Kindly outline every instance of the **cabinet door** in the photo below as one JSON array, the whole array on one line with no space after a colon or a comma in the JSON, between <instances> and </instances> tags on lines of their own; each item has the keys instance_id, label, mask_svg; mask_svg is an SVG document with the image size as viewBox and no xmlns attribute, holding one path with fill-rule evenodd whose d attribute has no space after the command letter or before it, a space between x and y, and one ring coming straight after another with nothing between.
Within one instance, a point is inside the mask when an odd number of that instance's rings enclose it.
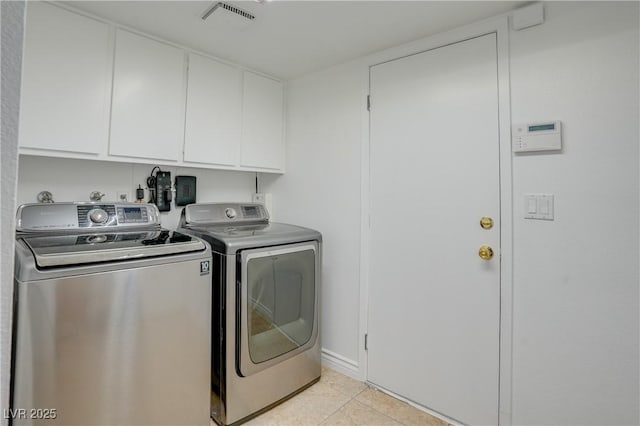
<instances>
[{"instance_id":1,"label":"cabinet door","mask_svg":"<svg viewBox=\"0 0 640 426\"><path fill-rule=\"evenodd\" d=\"M284 165L283 118L283 87L282 83L245 71L244 76L242 140L241 166L277 169L282 169Z\"/></svg>"},{"instance_id":2,"label":"cabinet door","mask_svg":"<svg viewBox=\"0 0 640 426\"><path fill-rule=\"evenodd\" d=\"M184 135L185 72L183 50L121 30L116 31L116 41L110 146L109 151L110 155L177 161L181 158Z\"/></svg>"},{"instance_id":3,"label":"cabinet door","mask_svg":"<svg viewBox=\"0 0 640 426\"><path fill-rule=\"evenodd\" d=\"M107 148L108 123L112 52L109 41L109 30L106 24L72 13L53 5L42 2L28 2L23 67L23 78L21 98L20 135L20 147L93 154L105 153Z\"/></svg>"},{"instance_id":4,"label":"cabinet door","mask_svg":"<svg viewBox=\"0 0 640 426\"><path fill-rule=\"evenodd\" d=\"M217 62L195 54L190 54L189 59L184 154L184 161L212 164L229 165L237 165L241 138L242 112L242 71L237 68Z\"/></svg>"}]
</instances>

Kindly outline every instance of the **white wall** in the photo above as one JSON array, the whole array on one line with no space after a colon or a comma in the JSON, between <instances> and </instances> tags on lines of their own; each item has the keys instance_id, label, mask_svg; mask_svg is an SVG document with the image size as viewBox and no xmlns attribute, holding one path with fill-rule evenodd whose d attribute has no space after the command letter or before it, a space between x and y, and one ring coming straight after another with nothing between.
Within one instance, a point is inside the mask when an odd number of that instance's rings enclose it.
<instances>
[{"instance_id":1,"label":"white wall","mask_svg":"<svg viewBox=\"0 0 640 426\"><path fill-rule=\"evenodd\" d=\"M21 155L19 161L17 202L20 204L37 202L37 194L44 189L52 192L55 201L89 201L89 196L92 191L99 191L106 194L102 201L114 201L118 191L128 191L131 200L135 200L135 190L139 184L146 189L146 179L154 166L146 165L55 158ZM255 190L255 173L249 172L222 171L203 169L167 167L162 166L162 170L171 171L172 182L176 175L192 175L197 177L197 202L221 202L230 201L249 202ZM172 229L176 229L182 207L176 208L173 201L171 211L161 213L162 226ZM148 191L145 191L145 201L148 200Z\"/></svg>"},{"instance_id":2,"label":"white wall","mask_svg":"<svg viewBox=\"0 0 640 426\"><path fill-rule=\"evenodd\" d=\"M274 193L274 213L279 221L294 223L316 229L323 233L323 248L321 334L323 351L336 354L352 367L357 369L358 361L360 213L360 175L361 85L358 63L354 62L308 76L290 83L287 88L287 173L282 176L261 175L261 191Z\"/></svg>"},{"instance_id":3,"label":"white wall","mask_svg":"<svg viewBox=\"0 0 640 426\"><path fill-rule=\"evenodd\" d=\"M545 4L546 20L544 24L511 34L511 75L512 119L515 123L555 119L563 121L564 147L562 154L514 156L514 291L513 424L639 424L639 295L638 291L639 149L639 3L550 3ZM551 193L555 195L555 220L551 222L522 219L524 206L522 194L529 192Z\"/></svg>"},{"instance_id":4,"label":"white wall","mask_svg":"<svg viewBox=\"0 0 640 426\"><path fill-rule=\"evenodd\" d=\"M559 154L518 155L513 158L514 221L514 273L513 424L639 424L639 271L639 197L638 60L638 3L546 2L546 23L511 34L512 121L563 120L565 150ZM302 223L324 232L323 348L347 360L364 375L362 363L358 364L359 295L360 213L362 85L367 83L361 67L367 61L358 60L302 77L288 84L287 173L281 177L264 180L264 190L273 192L279 219ZM556 197L556 221L550 222L523 220L523 192L553 193Z\"/></svg>"},{"instance_id":5,"label":"white wall","mask_svg":"<svg viewBox=\"0 0 640 426\"><path fill-rule=\"evenodd\" d=\"M13 270L16 188L16 181L19 110L22 50L24 29L24 2L20 1L5 2L1 4L0 12L1 18L1 49L2 53L1 82L2 101L1 114L2 128L1 132L0 169L2 187L0 193L0 239L1 243L0 282L0 408L5 409L9 404L10 365L13 288ZM0 424L7 425L7 419L3 415L0 419Z\"/></svg>"}]
</instances>

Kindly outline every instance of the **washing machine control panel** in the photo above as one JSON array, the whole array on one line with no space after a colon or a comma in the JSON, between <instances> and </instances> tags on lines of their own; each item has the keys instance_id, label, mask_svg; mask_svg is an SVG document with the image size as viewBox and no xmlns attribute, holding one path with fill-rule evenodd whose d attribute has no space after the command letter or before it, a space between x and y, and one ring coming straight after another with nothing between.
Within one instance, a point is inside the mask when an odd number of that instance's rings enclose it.
<instances>
[{"instance_id":1,"label":"washing machine control panel","mask_svg":"<svg viewBox=\"0 0 640 426\"><path fill-rule=\"evenodd\" d=\"M117 227L137 226L155 224L157 216L153 214L153 208L151 205L121 204L100 204L98 205L81 205L77 206L78 216L78 224L80 228L95 227L102 227L106 226Z\"/></svg>"},{"instance_id":2,"label":"washing machine control panel","mask_svg":"<svg viewBox=\"0 0 640 426\"><path fill-rule=\"evenodd\" d=\"M138 206L133 207L129 206L117 207L118 224L145 224L150 222L150 218L153 216L149 214L149 211L146 207Z\"/></svg>"},{"instance_id":3,"label":"washing machine control panel","mask_svg":"<svg viewBox=\"0 0 640 426\"><path fill-rule=\"evenodd\" d=\"M76 203L27 204L19 207L17 215L17 231L68 230L94 228L119 229L145 226L156 227L160 226L159 213L156 206L151 204L117 203Z\"/></svg>"}]
</instances>

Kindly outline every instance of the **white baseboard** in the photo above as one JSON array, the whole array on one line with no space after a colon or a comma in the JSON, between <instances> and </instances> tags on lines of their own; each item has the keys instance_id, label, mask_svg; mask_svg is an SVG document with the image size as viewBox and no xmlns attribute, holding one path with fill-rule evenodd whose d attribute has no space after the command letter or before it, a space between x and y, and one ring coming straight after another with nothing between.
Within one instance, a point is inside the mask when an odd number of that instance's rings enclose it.
<instances>
[{"instance_id":1,"label":"white baseboard","mask_svg":"<svg viewBox=\"0 0 640 426\"><path fill-rule=\"evenodd\" d=\"M322 364L358 381L364 381L363 373L360 370L358 362L355 361L323 348L321 351L321 358Z\"/></svg>"}]
</instances>

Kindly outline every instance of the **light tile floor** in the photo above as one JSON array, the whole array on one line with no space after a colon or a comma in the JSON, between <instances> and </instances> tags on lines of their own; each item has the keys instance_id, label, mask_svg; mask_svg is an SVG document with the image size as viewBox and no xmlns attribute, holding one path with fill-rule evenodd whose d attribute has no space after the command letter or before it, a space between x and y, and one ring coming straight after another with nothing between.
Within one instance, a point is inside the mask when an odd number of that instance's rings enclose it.
<instances>
[{"instance_id":1,"label":"light tile floor","mask_svg":"<svg viewBox=\"0 0 640 426\"><path fill-rule=\"evenodd\" d=\"M447 426L447 423L388 395L369 387L363 383L352 379L329 368L323 366L321 380L317 383L299 394L245 424L252 426L265 426L360 425L373 426L402 425Z\"/></svg>"}]
</instances>

